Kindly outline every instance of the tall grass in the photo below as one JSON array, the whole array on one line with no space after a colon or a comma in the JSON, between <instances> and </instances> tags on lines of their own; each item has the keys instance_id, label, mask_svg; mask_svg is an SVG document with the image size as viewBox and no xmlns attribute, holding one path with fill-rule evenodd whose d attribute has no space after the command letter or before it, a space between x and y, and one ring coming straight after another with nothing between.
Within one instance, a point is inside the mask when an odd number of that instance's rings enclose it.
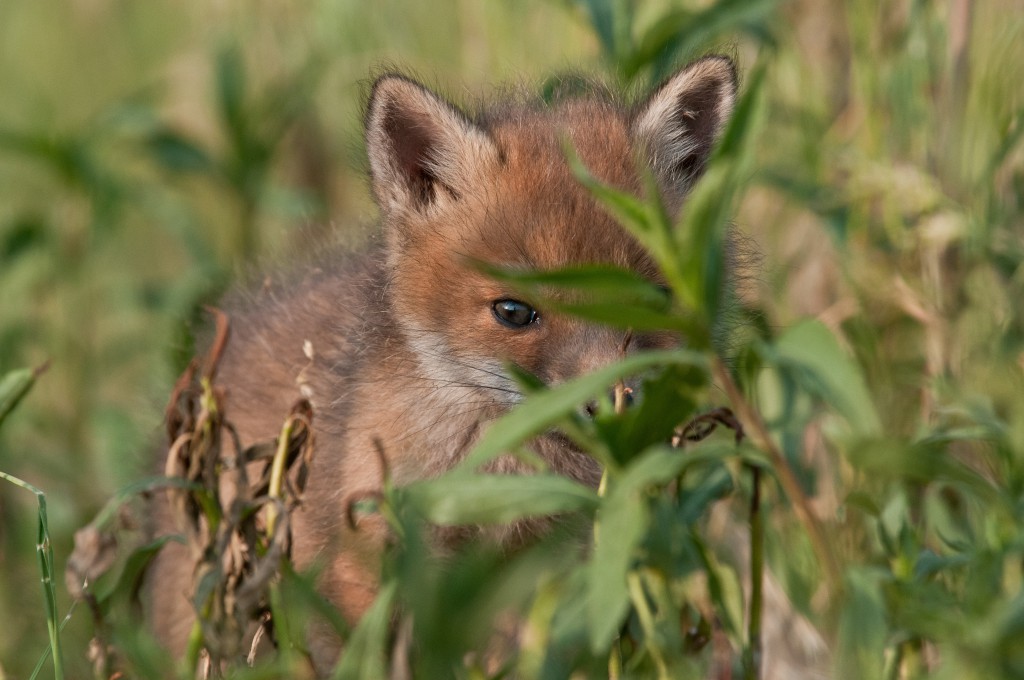
<instances>
[{"instance_id":1,"label":"tall grass","mask_svg":"<svg viewBox=\"0 0 1024 680\"><path fill-rule=\"evenodd\" d=\"M334 230L356 243L372 220L359 141L360 82L379 63L398 63L456 92L489 93L487 83L519 77L542 91L544 76L574 68L600 71L620 88L643 89L684 58L714 49L738 56L748 105L680 225L667 225L649 203L590 186L657 255L685 309L653 306L647 311L691 324L692 353L653 359L647 393L681 405L673 414L658 413L654 397L643 408L582 423L565 419L572 406L627 368L534 395L482 442L475 459L514 447L536 429L558 422L606 462L609 482L601 495L552 478L536 488L511 479L446 478L394 491L384 501L404 542L391 558L383 595L351 637L338 677L370 677L383 666L392 608L414 613L420 674L485 673L465 652L483 644L478 632L499 611L518 607L534 633L514 658L514 669L525 677L565 677L573 667L591 675L680 677L718 663L749 674L758 649L784 643L779 631L754 625L774 607L753 594L750 564L763 557L768 573L833 650L837 677L1015 678L1024 672L1021 637L1024 464L1024 16L1020 2L627 2L623 1L383 3L123 3L54 0L0 4L0 373L52 359L52 367L0 429L0 468L47 492L51 541L59 565L70 552L70 537L117 488L146 473L162 400L194 348L185 325L250 262L284 259L311 232ZM47 630L71 604L62 591L44 612L38 600L32 509L20 495L4 493L0 615L16 623L0 641L2 671L27 678L47 647ZM580 513L599 533L589 558L542 544L507 561L481 547L451 569L424 557L423 523L492 522L517 516L529 508ZM746 437L717 434L679 453L635 437L716 406L732 406ZM727 218L756 244L764 263L741 278L737 305L716 306ZM297 618L277 672L299 672L304 618L325 616L306 580L287 573L280 584ZM126 615L110 634L132 672L147 678L170 666ZM91 674L85 652L94 621L77 614L65 630L64 661L69 678ZM765 543L720 532L723 512L745 521L752 506Z\"/></svg>"}]
</instances>

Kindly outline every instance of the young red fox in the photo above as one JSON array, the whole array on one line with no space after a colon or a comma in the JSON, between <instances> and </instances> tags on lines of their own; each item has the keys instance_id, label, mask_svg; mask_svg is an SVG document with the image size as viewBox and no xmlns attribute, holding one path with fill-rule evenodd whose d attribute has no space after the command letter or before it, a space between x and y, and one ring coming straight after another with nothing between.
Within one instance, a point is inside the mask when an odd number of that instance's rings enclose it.
<instances>
[{"instance_id":1,"label":"young red fox","mask_svg":"<svg viewBox=\"0 0 1024 680\"><path fill-rule=\"evenodd\" d=\"M346 527L346 500L352 492L380 487L382 473L374 452L379 441L396 485L439 474L456 465L488 424L523 398L504 366L511 362L554 385L620 358L624 333L548 312L483 274L476 263L544 270L588 262L623 266L655 282L659 271L645 250L609 216L574 178L562 152L566 140L596 177L618 187L641 194L640 160L652 170L669 210L678 211L733 109L737 78L731 60L713 55L683 68L636 106L624 107L605 94L574 95L548 104L503 103L468 115L417 83L399 75L385 75L374 84L365 119L373 192L382 216L383 241L363 253L325 259L285 284L271 283L228 310L233 332L220 366L219 382L229 390L228 412L245 445L275 438L283 416L302 391L312 402L317 449L304 499L292 525L296 566L323 565L318 589L353 622L364 613L375 595L376 560L386 539L384 523L370 515L355 533ZM168 545L151 571L154 628L172 651L183 651L193 618L188 596L192 567L180 546ZM597 464L560 435L541 435L532 446L554 471L595 486L601 474ZM676 345L673 335L634 334L627 351ZM337 653L337 643L326 636L312 645L322 663ZM498 469L516 470L516 462L501 459Z\"/></svg>"}]
</instances>

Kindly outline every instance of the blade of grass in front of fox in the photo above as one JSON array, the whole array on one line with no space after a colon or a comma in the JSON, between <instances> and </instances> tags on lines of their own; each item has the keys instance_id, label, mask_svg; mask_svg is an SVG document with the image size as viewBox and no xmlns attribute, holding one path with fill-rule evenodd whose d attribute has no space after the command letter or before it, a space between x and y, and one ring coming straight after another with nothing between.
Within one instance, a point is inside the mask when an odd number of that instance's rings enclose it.
<instances>
[{"instance_id":1,"label":"blade of grass in front of fox","mask_svg":"<svg viewBox=\"0 0 1024 680\"><path fill-rule=\"evenodd\" d=\"M54 558L49 533L45 494L33 485L11 475L0 472L0 478L32 493L36 496L38 505L38 529L36 550L43 588L50 645L52 654L55 680L62 680L64 676L63 669L63 658L60 639L54 580ZM39 671L45 659L45 654L33 674L33 679Z\"/></svg>"}]
</instances>

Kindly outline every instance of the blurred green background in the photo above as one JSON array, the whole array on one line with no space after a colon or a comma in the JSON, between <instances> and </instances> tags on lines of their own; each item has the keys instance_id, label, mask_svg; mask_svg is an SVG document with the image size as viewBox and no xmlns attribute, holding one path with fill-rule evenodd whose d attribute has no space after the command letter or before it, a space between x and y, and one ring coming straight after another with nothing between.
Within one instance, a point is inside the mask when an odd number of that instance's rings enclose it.
<instances>
[{"instance_id":1,"label":"blurred green background","mask_svg":"<svg viewBox=\"0 0 1024 680\"><path fill-rule=\"evenodd\" d=\"M47 491L58 564L67 559L73 530L88 521L115 490L151 470L165 395L192 352L189 327L241 271L281 261L327 231L357 243L374 227L361 141L361 105L372 75L383 67L405 70L461 101L490 96L511 81L539 91L548 76L576 71L596 75L631 91L642 91L672 64L711 51L732 54L744 72L765 65L764 114L755 167L735 218L738 232L751 238L764 259L745 281L743 296L769 329L783 329L805 315L821 318L862 365L888 434L907 439L968 426L978 433L954 452L1017 500L1024 489L1024 132L1024 1L859 0L590 2L582 0L361 0L8 0L0 3L0 372L52 362L29 397L0 430L0 468ZM0 638L0 668L11 677L26 677L47 644L34 554L35 512L31 496L0 486L0 619L9 622ZM843 512L852 496L884 508L895 492L911 510L927 503L928 470L853 469L825 454L820 422L784 435L799 440L822 479L815 502L824 517ZM966 521L990 540L979 549L1016 560L1016 571L999 570L994 596L1020 597L1022 541L1011 524L985 523L984 513ZM82 611L69 623L66 648L71 677L85 677L89 619ZM852 564L886 561L887 549L852 530L840 537ZM776 562L788 549L777 541Z\"/></svg>"}]
</instances>

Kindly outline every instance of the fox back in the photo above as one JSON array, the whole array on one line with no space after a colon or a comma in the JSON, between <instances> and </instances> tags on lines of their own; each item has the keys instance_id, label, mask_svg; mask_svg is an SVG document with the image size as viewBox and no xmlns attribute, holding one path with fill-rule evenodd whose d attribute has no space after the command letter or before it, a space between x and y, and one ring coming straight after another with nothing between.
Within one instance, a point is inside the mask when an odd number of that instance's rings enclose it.
<instances>
[{"instance_id":1,"label":"fox back","mask_svg":"<svg viewBox=\"0 0 1024 680\"><path fill-rule=\"evenodd\" d=\"M669 211L682 210L686 193L702 171L715 140L731 113L737 84L733 64L724 57L708 57L683 68L637 104L628 107L603 91L558 98L551 103L506 101L467 113L403 75L385 75L374 84L366 110L365 126L373 193L381 212L381 237L363 253L323 255L317 264L267 282L259 291L240 294L226 306L234 329L221 363L220 383L228 389L227 412L245 445L272 438L289 406L302 394L312 402L317 448L305 497L292 526L297 567L320 566L319 590L354 622L372 602L386 529L379 517L365 517L357 533L346 527L346 501L355 492L380 488L382 471L375 452L382 449L395 484L437 475L457 464L487 426L523 398L506 366L513 364L554 385L618 359L623 352L678 345L679 339L668 333L637 334L625 344L623 332L554 313L485 274L481 265L543 270L598 263L626 268L655 283L661 277L651 257L576 181L564 156L567 145L602 182L640 194L644 166L653 173ZM181 547L168 545L151 571L154 628L172 650L181 651L194 616L187 598L192 568ZM539 436L532 447L554 471L595 486L601 474L597 464L558 433ZM337 644L326 632L313 641L314 655L326 666L337 652ZM518 465L510 456L496 462L498 471L514 471ZM163 529L174 530L168 517L161 518Z\"/></svg>"}]
</instances>

